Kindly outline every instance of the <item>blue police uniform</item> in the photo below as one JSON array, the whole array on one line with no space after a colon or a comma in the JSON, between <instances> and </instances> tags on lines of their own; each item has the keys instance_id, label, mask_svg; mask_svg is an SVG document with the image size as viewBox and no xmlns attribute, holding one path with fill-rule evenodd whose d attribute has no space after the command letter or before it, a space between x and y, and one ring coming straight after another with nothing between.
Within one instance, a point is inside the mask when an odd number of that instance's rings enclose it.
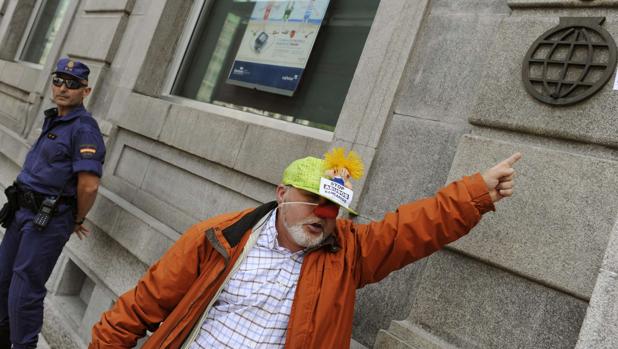
<instances>
[{"instance_id":1,"label":"blue police uniform","mask_svg":"<svg viewBox=\"0 0 618 349\"><path fill-rule=\"evenodd\" d=\"M58 206L48 225L44 229L40 230L34 226L32 220L36 214L31 208L20 206L6 231L0 247L0 327L10 327L10 337L14 348L32 348L36 346L43 319L43 301L46 294L45 285L62 250L73 231L76 198L77 174L81 172L91 172L100 177L105 154L105 147L100 130L96 121L84 107L80 105L71 110L67 115L58 116L56 108L46 110L42 133L28 154L23 167L16 181L20 190L33 192L39 197L62 196ZM59 61L56 72L65 73L65 68L70 64L72 69L69 74L87 81L87 67L79 62L64 59Z\"/></svg>"}]
</instances>

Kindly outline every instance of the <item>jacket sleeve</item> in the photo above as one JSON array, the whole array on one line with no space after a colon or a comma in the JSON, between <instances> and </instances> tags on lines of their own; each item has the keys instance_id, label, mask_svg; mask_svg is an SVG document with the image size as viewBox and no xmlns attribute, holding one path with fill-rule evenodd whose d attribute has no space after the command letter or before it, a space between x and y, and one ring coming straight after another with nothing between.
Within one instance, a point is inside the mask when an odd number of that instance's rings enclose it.
<instances>
[{"instance_id":1,"label":"jacket sleeve","mask_svg":"<svg viewBox=\"0 0 618 349\"><path fill-rule=\"evenodd\" d=\"M479 173L454 182L443 188L434 196L400 206L397 211L386 214L382 221L352 226L355 231L355 277L359 288L366 284L379 281L395 270L399 269L412 262L429 255L466 234L479 222L482 214L495 209L485 183Z\"/></svg>"},{"instance_id":2,"label":"jacket sleeve","mask_svg":"<svg viewBox=\"0 0 618 349\"><path fill-rule=\"evenodd\" d=\"M92 328L92 340L88 349L119 348L131 348L135 346L138 339L146 335L146 330L154 331L180 301L198 276L200 256L205 239L203 230L196 225L188 230L163 256L160 260L153 265L138 282L136 286L121 296L110 310L102 314L101 320Z\"/></svg>"}]
</instances>

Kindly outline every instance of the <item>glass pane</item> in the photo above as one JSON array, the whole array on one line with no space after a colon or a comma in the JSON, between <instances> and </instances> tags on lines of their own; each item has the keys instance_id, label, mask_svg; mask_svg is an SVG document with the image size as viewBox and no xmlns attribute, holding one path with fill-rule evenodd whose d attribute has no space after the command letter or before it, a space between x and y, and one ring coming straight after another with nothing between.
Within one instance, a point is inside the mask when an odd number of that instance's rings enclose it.
<instances>
[{"instance_id":1,"label":"glass pane","mask_svg":"<svg viewBox=\"0 0 618 349\"><path fill-rule=\"evenodd\" d=\"M316 39L298 88L292 97L257 90L229 84L227 80L256 1L228 0L216 0L209 9L203 10L182 63L181 68L172 89L172 94L232 108L330 130L334 130L340 112L373 20L379 4L379 0L331 0L323 22ZM307 4L312 1L280 1L271 1L274 13L285 13L285 9L301 3ZM276 6L281 6L283 10L278 12Z\"/></svg>"},{"instance_id":2,"label":"glass pane","mask_svg":"<svg viewBox=\"0 0 618 349\"><path fill-rule=\"evenodd\" d=\"M21 60L39 64L44 64L56 36L69 3L69 0L47 0L41 7L28 38L22 55Z\"/></svg>"}]
</instances>

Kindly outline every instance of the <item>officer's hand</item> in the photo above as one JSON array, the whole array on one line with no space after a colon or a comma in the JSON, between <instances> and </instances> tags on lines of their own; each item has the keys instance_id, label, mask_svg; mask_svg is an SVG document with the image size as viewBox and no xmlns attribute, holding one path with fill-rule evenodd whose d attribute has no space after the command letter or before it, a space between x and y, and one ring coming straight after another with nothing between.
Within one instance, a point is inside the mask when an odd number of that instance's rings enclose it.
<instances>
[{"instance_id":1,"label":"officer's hand","mask_svg":"<svg viewBox=\"0 0 618 349\"><path fill-rule=\"evenodd\" d=\"M513 194L514 180L515 171L512 166L522 157L521 153L517 152L483 173L482 176L489 190L490 197L494 203L505 197L509 197Z\"/></svg>"},{"instance_id":2,"label":"officer's hand","mask_svg":"<svg viewBox=\"0 0 618 349\"><path fill-rule=\"evenodd\" d=\"M73 231L79 238L81 240L86 237L90 234L90 230L86 228L86 226L82 224L76 224Z\"/></svg>"}]
</instances>

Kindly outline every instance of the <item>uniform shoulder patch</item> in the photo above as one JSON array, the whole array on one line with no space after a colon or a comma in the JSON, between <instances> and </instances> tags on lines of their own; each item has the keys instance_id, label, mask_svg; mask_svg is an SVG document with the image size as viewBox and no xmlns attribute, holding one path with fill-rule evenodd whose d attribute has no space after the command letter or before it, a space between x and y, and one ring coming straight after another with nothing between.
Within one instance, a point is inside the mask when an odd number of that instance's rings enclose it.
<instances>
[{"instance_id":1,"label":"uniform shoulder patch","mask_svg":"<svg viewBox=\"0 0 618 349\"><path fill-rule=\"evenodd\" d=\"M83 159L84 158L92 158L96 153L97 152L96 145L92 144L83 144L79 146L79 151Z\"/></svg>"}]
</instances>

